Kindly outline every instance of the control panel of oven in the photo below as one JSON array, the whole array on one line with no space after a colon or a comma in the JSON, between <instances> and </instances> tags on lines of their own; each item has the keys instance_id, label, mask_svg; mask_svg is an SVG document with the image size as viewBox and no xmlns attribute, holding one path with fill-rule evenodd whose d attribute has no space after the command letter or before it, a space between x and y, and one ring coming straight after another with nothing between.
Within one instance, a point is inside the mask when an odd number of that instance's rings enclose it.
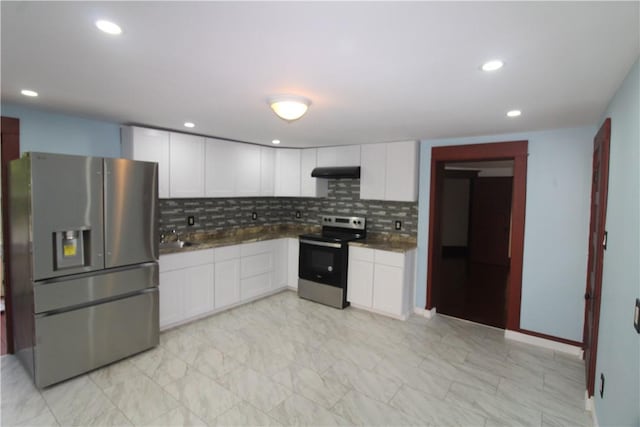
<instances>
[{"instance_id":1,"label":"control panel of oven","mask_svg":"<svg viewBox=\"0 0 640 427\"><path fill-rule=\"evenodd\" d=\"M360 230L364 230L366 226L366 219L362 217L353 217L331 216L323 216L321 222L323 226L327 226L344 228Z\"/></svg>"}]
</instances>

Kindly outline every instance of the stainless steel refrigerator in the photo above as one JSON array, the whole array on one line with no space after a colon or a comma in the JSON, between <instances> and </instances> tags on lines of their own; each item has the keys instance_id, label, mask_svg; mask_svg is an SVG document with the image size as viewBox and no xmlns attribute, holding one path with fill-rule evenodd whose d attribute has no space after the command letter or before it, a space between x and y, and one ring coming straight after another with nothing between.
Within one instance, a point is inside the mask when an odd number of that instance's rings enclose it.
<instances>
[{"instance_id":1,"label":"stainless steel refrigerator","mask_svg":"<svg viewBox=\"0 0 640 427\"><path fill-rule=\"evenodd\" d=\"M36 387L45 387L158 345L159 340L158 275L158 225L157 164L129 160L26 152L20 159L10 162L9 189L12 300L14 311L14 341L16 354L33 377Z\"/></svg>"}]
</instances>

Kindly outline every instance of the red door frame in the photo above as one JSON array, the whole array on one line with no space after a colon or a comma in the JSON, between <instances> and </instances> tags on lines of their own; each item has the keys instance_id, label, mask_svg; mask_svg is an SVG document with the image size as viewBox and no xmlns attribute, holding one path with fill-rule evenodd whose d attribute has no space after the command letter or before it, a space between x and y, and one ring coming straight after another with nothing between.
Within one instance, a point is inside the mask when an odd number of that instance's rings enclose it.
<instances>
[{"instance_id":1,"label":"red door frame","mask_svg":"<svg viewBox=\"0 0 640 427\"><path fill-rule=\"evenodd\" d=\"M6 117L1 117L1 154L2 160L0 169L2 176L2 215L3 257L5 297L6 330L7 352L10 354L14 352L13 337L13 314L11 286L10 279L11 275L10 264L11 255L9 234L10 232L8 218L9 211L8 202L8 162L15 159L19 158L20 154L19 141L19 119Z\"/></svg>"},{"instance_id":2,"label":"red door frame","mask_svg":"<svg viewBox=\"0 0 640 427\"><path fill-rule=\"evenodd\" d=\"M432 147L431 162L431 172L429 220L429 226L427 288L427 296L426 309L433 309L434 284L437 274L437 264L435 248L439 248L440 236L440 214L439 203L442 186L443 167L445 162L500 160L514 160L512 209L511 262L508 282L507 311L506 329L520 331L520 315L524 235L528 141L512 141L507 142L436 147Z\"/></svg>"},{"instance_id":3,"label":"red door frame","mask_svg":"<svg viewBox=\"0 0 640 427\"><path fill-rule=\"evenodd\" d=\"M605 231L608 191L609 161L611 125L611 119L607 118L594 138L594 151L593 170L596 165L596 151L600 149L599 175L592 178L591 206L588 261L585 298L585 306L583 339L585 351L586 373L588 397L594 396L596 373L596 360L597 352L602 282ZM592 243L592 237L596 230L596 219L600 225L596 239L596 254ZM594 261L595 265L594 289L592 290L590 284L590 273L594 267ZM592 310L592 323L590 331L588 323L590 318L588 314L590 306ZM599 197L597 204L601 210L597 212L595 199L597 193ZM600 218L595 218L598 213ZM596 183L593 178L598 179Z\"/></svg>"}]
</instances>

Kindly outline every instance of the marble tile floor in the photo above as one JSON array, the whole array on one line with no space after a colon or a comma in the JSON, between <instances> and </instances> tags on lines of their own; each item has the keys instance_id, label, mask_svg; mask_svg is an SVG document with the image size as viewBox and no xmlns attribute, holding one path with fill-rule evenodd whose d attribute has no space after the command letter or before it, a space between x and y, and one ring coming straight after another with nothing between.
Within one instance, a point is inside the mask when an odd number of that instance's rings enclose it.
<instances>
[{"instance_id":1,"label":"marble tile floor","mask_svg":"<svg viewBox=\"0 0 640 427\"><path fill-rule=\"evenodd\" d=\"M415 316L404 322L349 308L342 311L299 299L295 293L287 291L163 333L159 347L38 392L14 356L1 357L1 425L56 426L136 425L147 426L359 425L400 426L591 426L591 415L584 410L584 363L575 357L503 339L503 331L442 316L429 320Z\"/></svg>"}]
</instances>

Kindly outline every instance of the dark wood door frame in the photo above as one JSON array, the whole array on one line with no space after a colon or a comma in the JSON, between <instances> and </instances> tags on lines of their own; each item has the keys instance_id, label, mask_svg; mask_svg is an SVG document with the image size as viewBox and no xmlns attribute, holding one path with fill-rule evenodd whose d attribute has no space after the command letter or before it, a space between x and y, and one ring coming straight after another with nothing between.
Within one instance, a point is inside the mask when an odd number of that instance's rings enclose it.
<instances>
[{"instance_id":1,"label":"dark wood door frame","mask_svg":"<svg viewBox=\"0 0 640 427\"><path fill-rule=\"evenodd\" d=\"M432 147L431 162L431 172L429 220L429 226L427 288L427 300L425 309L429 310L434 307L434 286L438 273L437 268L439 257L438 250L441 242L440 229L441 215L439 201L442 190L442 178L444 174L444 163L449 162L499 160L514 160L513 182L511 248L511 264L508 285L506 329L520 331L520 315L524 237L525 206L526 200L526 182L528 147L528 141L513 141L506 142L436 147Z\"/></svg>"},{"instance_id":2,"label":"dark wood door frame","mask_svg":"<svg viewBox=\"0 0 640 427\"><path fill-rule=\"evenodd\" d=\"M601 300L603 267L603 259L605 247L605 232L608 191L609 162L611 119L607 118L597 133L594 139L593 168L591 200L590 224L587 277L586 282L584 327L583 336L588 398L594 395L596 375L596 361L598 342L599 320ZM590 282L593 273L593 283Z\"/></svg>"},{"instance_id":3,"label":"dark wood door frame","mask_svg":"<svg viewBox=\"0 0 640 427\"><path fill-rule=\"evenodd\" d=\"M2 176L2 224L3 256L4 272L3 276L5 289L5 302L7 353L14 353L13 336L13 316L10 279L11 275L10 266L10 247L8 213L9 215L8 200L8 162L15 159L19 158L20 153L19 142L19 119L6 117L1 117L1 158L2 160L0 169Z\"/></svg>"}]
</instances>

